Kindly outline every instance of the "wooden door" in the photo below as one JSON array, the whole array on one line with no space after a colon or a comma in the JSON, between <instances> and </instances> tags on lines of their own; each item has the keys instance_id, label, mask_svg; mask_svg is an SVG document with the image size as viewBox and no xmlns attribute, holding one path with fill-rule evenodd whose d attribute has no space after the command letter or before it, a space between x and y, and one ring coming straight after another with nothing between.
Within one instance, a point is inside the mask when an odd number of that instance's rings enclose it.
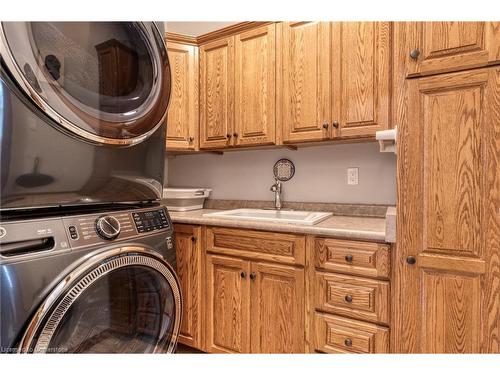
<instances>
[{"instance_id":1,"label":"wooden door","mask_svg":"<svg viewBox=\"0 0 500 375\"><path fill-rule=\"evenodd\" d=\"M500 110L500 67L422 78L408 82L408 112L402 116L399 131L398 158L398 227L393 290L393 352L455 353L500 352L500 261Z\"/></svg>"},{"instance_id":2,"label":"wooden door","mask_svg":"<svg viewBox=\"0 0 500 375\"><path fill-rule=\"evenodd\" d=\"M297 267L263 263L253 262L251 266L251 344L253 353L305 353L305 348L304 276L304 270Z\"/></svg>"},{"instance_id":3,"label":"wooden door","mask_svg":"<svg viewBox=\"0 0 500 375\"><path fill-rule=\"evenodd\" d=\"M282 129L283 142L290 143L327 139L331 136L330 125L331 112L330 87L330 24L322 22L283 22L279 26L282 44L277 51L282 51L277 67L279 74L278 84L279 88L278 102L281 112L278 116L279 124L277 129Z\"/></svg>"},{"instance_id":4,"label":"wooden door","mask_svg":"<svg viewBox=\"0 0 500 375\"><path fill-rule=\"evenodd\" d=\"M249 279L250 267L249 262L236 258L212 255L207 255L207 312L206 317L207 339L206 348L208 352L217 353L250 353L250 325L249 321L250 305L250 286Z\"/></svg>"},{"instance_id":5,"label":"wooden door","mask_svg":"<svg viewBox=\"0 0 500 375\"><path fill-rule=\"evenodd\" d=\"M391 45L391 27L389 22L340 22L332 23L332 104L333 112L332 116L335 136L348 138L369 136L374 137L377 130L389 129L390 99Z\"/></svg>"},{"instance_id":6,"label":"wooden door","mask_svg":"<svg viewBox=\"0 0 500 375\"><path fill-rule=\"evenodd\" d=\"M202 260L201 237L201 226L174 224L174 230L177 264L177 274L180 280L182 294L183 296L183 311L179 342L195 348L202 349L202 326L203 322L202 307L203 286L202 281Z\"/></svg>"},{"instance_id":7,"label":"wooden door","mask_svg":"<svg viewBox=\"0 0 500 375\"><path fill-rule=\"evenodd\" d=\"M241 146L274 144L276 140L276 126L275 119L276 115L275 100L275 54L276 24L267 25L237 35L235 41L235 124L234 143Z\"/></svg>"},{"instance_id":8,"label":"wooden door","mask_svg":"<svg viewBox=\"0 0 500 375\"><path fill-rule=\"evenodd\" d=\"M172 87L167 119L167 129L166 142L167 150L198 149L198 143L199 115L198 100L198 47L194 46L171 42L167 42L167 48L171 71L172 81L171 79Z\"/></svg>"},{"instance_id":9,"label":"wooden door","mask_svg":"<svg viewBox=\"0 0 500 375\"><path fill-rule=\"evenodd\" d=\"M409 65L409 76L424 75L461 70L484 66L500 62L500 22L417 22L410 32L414 34L413 42L405 46L406 50L405 56ZM413 51L413 57L409 54Z\"/></svg>"},{"instance_id":10,"label":"wooden door","mask_svg":"<svg viewBox=\"0 0 500 375\"><path fill-rule=\"evenodd\" d=\"M200 148L223 148L233 144L234 123L234 37L229 37L200 46L200 104L201 108L200 119Z\"/></svg>"}]
</instances>

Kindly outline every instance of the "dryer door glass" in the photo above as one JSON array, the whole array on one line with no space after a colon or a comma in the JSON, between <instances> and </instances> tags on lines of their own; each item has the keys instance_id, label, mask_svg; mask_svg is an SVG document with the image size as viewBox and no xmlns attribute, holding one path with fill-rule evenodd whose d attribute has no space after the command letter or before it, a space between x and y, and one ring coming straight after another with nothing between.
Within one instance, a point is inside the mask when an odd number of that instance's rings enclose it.
<instances>
[{"instance_id":1,"label":"dryer door glass","mask_svg":"<svg viewBox=\"0 0 500 375\"><path fill-rule=\"evenodd\" d=\"M168 60L162 37L153 23L111 22L11 22L2 24L2 42L7 48L6 61L9 69L26 93L42 110L59 124L84 137L97 142L124 144L142 140L162 123L167 108L170 91L170 74Z\"/></svg>"}]
</instances>

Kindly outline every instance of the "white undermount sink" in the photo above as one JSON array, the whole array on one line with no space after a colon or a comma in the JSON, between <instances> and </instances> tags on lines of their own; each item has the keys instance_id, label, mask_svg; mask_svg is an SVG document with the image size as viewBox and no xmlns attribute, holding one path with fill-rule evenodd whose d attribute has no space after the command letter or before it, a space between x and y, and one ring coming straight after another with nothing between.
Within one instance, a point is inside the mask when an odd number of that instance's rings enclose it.
<instances>
[{"instance_id":1,"label":"white undermount sink","mask_svg":"<svg viewBox=\"0 0 500 375\"><path fill-rule=\"evenodd\" d=\"M234 210L229 210L203 214L203 216L223 219L242 220L246 220L263 221L281 223L308 225L314 225L333 215L332 213L324 212L299 211L283 210L248 209L236 209Z\"/></svg>"}]
</instances>

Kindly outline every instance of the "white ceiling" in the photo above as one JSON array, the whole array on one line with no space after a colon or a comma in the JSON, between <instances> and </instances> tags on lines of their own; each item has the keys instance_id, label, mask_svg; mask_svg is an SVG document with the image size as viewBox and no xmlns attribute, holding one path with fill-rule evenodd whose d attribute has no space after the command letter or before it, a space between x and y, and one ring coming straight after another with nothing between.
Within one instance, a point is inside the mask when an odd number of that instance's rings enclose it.
<instances>
[{"instance_id":1,"label":"white ceiling","mask_svg":"<svg viewBox=\"0 0 500 375\"><path fill-rule=\"evenodd\" d=\"M220 29L225 27L231 25L238 23L239 22L205 22L201 21L199 22L165 22L165 27L166 31L181 34L194 36L198 36Z\"/></svg>"}]
</instances>

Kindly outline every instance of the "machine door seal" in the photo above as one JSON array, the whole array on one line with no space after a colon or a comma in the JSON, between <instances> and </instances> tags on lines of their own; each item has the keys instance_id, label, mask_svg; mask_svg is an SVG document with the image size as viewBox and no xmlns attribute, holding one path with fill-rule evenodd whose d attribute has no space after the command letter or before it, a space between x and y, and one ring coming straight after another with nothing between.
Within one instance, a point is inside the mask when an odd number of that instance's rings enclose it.
<instances>
[{"instance_id":1,"label":"machine door seal","mask_svg":"<svg viewBox=\"0 0 500 375\"><path fill-rule=\"evenodd\" d=\"M2 22L0 29L0 47L2 58L13 79L33 103L59 126L84 139L99 144L129 145L142 142L164 123L169 100L171 85L170 68L163 38L154 22Z\"/></svg>"},{"instance_id":2,"label":"machine door seal","mask_svg":"<svg viewBox=\"0 0 500 375\"><path fill-rule=\"evenodd\" d=\"M105 251L91 257L68 275L57 285L42 304L30 322L18 349L19 353L170 353L175 350L181 322L182 301L178 278L173 270L158 253L146 248L137 246L126 246Z\"/></svg>"}]
</instances>

